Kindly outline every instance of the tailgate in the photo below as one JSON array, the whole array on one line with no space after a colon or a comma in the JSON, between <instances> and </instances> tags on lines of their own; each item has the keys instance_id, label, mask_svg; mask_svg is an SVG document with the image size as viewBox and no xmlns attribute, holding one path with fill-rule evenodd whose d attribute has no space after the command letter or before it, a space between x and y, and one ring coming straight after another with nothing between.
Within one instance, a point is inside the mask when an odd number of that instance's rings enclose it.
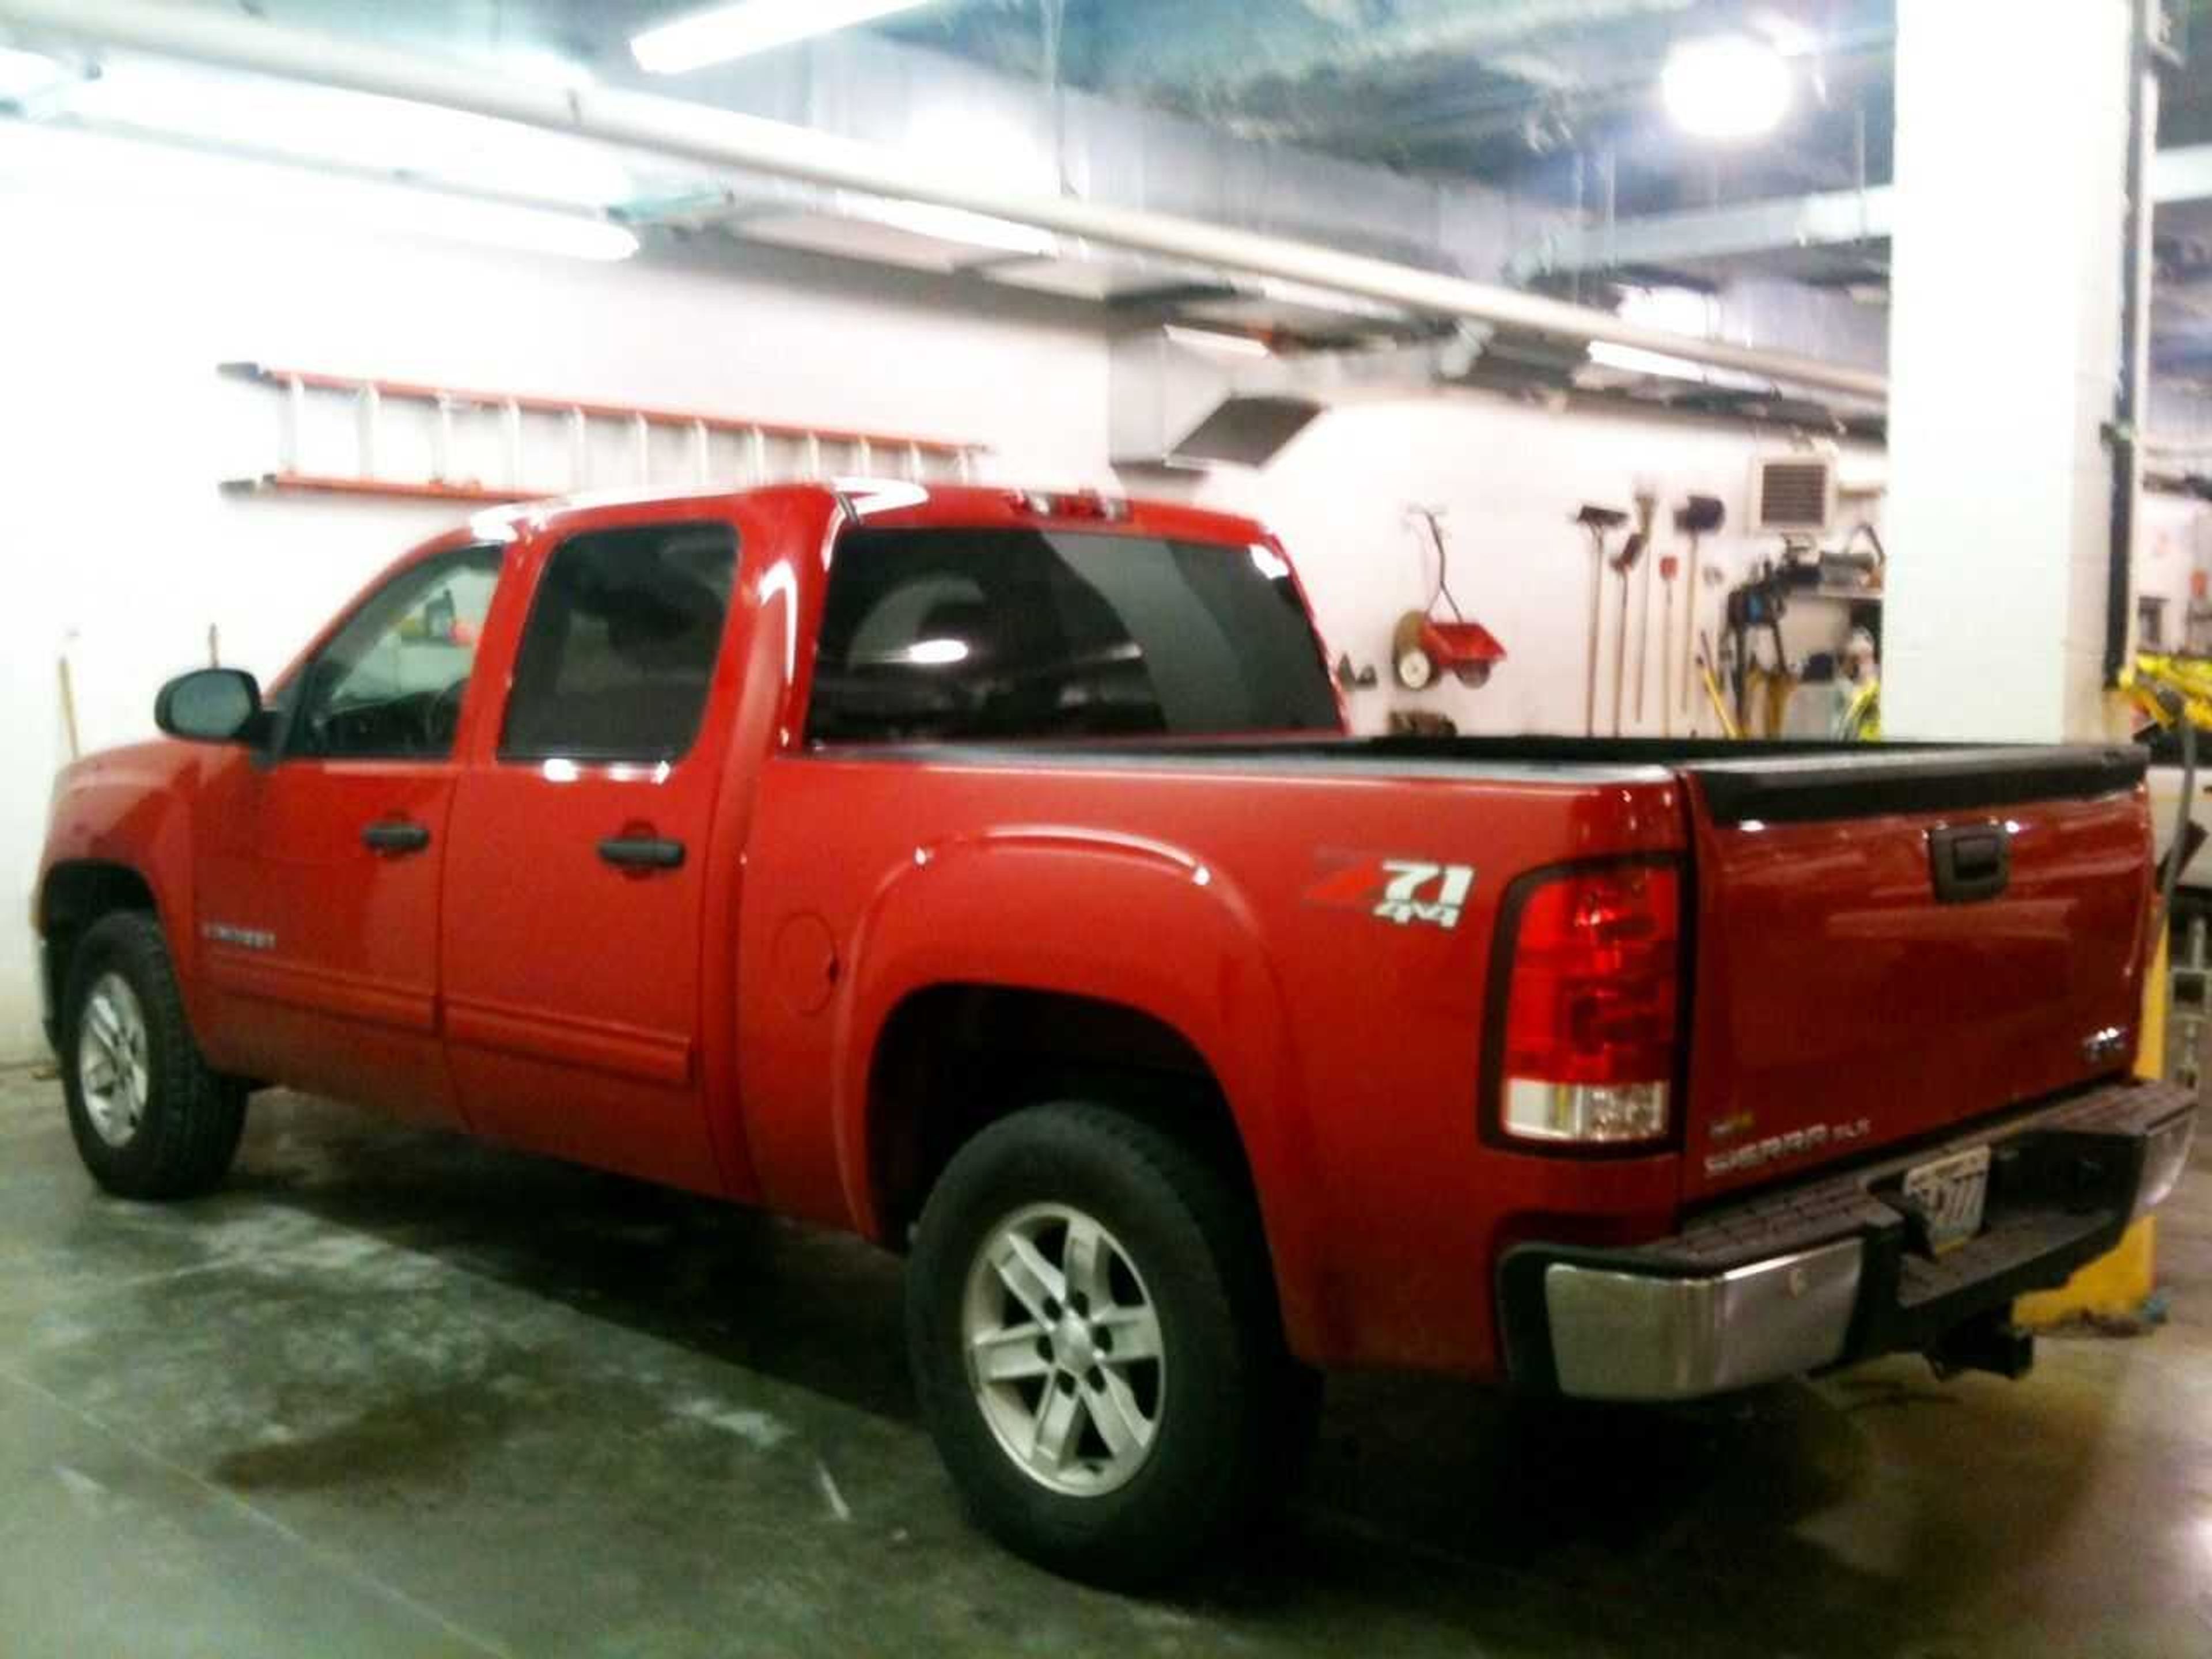
<instances>
[{"instance_id":1,"label":"tailgate","mask_svg":"<svg viewBox=\"0 0 2212 1659\"><path fill-rule=\"evenodd\" d=\"M1863 750L1687 767L1694 820L1696 902L1685 1196L1694 1200L1905 1140L2128 1068L2139 1013L2152 858L2139 750L2111 749Z\"/></svg>"}]
</instances>

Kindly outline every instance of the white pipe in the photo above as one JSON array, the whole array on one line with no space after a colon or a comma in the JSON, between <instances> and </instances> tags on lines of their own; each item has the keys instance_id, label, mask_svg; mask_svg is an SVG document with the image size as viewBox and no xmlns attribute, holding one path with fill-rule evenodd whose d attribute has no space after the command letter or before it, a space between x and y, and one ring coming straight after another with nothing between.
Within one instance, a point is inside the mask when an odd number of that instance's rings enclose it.
<instances>
[{"instance_id":1,"label":"white pipe","mask_svg":"<svg viewBox=\"0 0 2212 1659\"><path fill-rule=\"evenodd\" d=\"M977 213L1117 248L1303 283L1427 314L1627 346L1796 385L1879 399L1887 392L1885 375L1792 354L1766 351L1629 323L1607 313L1317 246L1152 213L989 186L909 161L897 150L668 97L592 87L558 88L487 75L478 68L361 41L287 28L232 13L138 0L0 0L0 21L42 37L118 47L406 99L702 162Z\"/></svg>"}]
</instances>

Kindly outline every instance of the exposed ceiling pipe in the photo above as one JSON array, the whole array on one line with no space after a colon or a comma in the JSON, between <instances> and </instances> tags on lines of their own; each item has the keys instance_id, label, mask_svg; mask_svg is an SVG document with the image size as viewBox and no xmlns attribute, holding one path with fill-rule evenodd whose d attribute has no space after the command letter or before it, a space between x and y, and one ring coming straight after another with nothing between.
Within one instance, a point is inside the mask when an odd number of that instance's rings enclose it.
<instances>
[{"instance_id":1,"label":"exposed ceiling pipe","mask_svg":"<svg viewBox=\"0 0 2212 1659\"><path fill-rule=\"evenodd\" d=\"M1894 185L1884 184L1791 197L1760 198L1720 207L1627 218L1613 226L1589 226L1547 232L1541 243L1518 251L1507 263L1507 272L1519 277L1627 265L1664 266L1888 238L1894 216ZM2159 205L2212 198L2212 143L2160 150L2149 160L2148 179L2149 200Z\"/></svg>"},{"instance_id":2,"label":"exposed ceiling pipe","mask_svg":"<svg viewBox=\"0 0 2212 1659\"><path fill-rule=\"evenodd\" d=\"M489 75L475 67L352 40L286 28L231 13L134 0L0 0L0 21L41 38L123 48L420 101L699 162L981 214L1121 249L1298 283L1446 319L1611 343L1804 386L1881 399L1887 377L1867 370L1632 324L1605 312L1305 243L1166 216L1058 197L993 188L939 168L916 166L894 149L660 95L590 87L558 88Z\"/></svg>"}]
</instances>

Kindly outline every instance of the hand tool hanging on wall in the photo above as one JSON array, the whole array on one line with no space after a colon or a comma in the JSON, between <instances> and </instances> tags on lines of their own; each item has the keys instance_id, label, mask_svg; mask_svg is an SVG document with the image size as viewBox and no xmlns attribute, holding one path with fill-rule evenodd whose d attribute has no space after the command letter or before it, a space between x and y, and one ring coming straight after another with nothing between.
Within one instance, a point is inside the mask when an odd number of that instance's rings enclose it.
<instances>
[{"instance_id":1,"label":"hand tool hanging on wall","mask_svg":"<svg viewBox=\"0 0 2212 1659\"><path fill-rule=\"evenodd\" d=\"M1637 641L1633 710L1635 720L1640 728L1644 716L1645 684L1648 678L1650 591L1653 580L1651 558L1643 560L1642 591ZM1657 489L1639 483L1635 497L1638 534L1643 539L1648 552L1657 510Z\"/></svg>"},{"instance_id":2,"label":"hand tool hanging on wall","mask_svg":"<svg viewBox=\"0 0 2212 1659\"><path fill-rule=\"evenodd\" d=\"M1626 678L1630 588L1636 567L1640 563L1648 547L1648 532L1641 527L1630 534L1611 563L1620 580L1620 597L1614 645L1613 681L1612 698L1612 736L1621 735Z\"/></svg>"},{"instance_id":3,"label":"hand tool hanging on wall","mask_svg":"<svg viewBox=\"0 0 2212 1659\"><path fill-rule=\"evenodd\" d=\"M1674 528L1689 538L1688 563L1688 583L1682 652L1682 672L1679 709L1686 715L1690 711L1691 652L1698 606L1699 560L1702 538L1719 530L1725 522L1725 508L1721 501L1710 495L1691 495L1674 514Z\"/></svg>"},{"instance_id":4,"label":"hand tool hanging on wall","mask_svg":"<svg viewBox=\"0 0 2212 1659\"><path fill-rule=\"evenodd\" d=\"M70 760L73 763L82 757L71 665L65 650L58 659L58 674L59 702Z\"/></svg>"},{"instance_id":5,"label":"hand tool hanging on wall","mask_svg":"<svg viewBox=\"0 0 2212 1659\"><path fill-rule=\"evenodd\" d=\"M1695 640L1695 668L1723 736L1730 739L1738 739L1742 734L1729 713L1713 665L1711 642L1709 635L1700 629Z\"/></svg>"},{"instance_id":6,"label":"hand tool hanging on wall","mask_svg":"<svg viewBox=\"0 0 2212 1659\"><path fill-rule=\"evenodd\" d=\"M1664 586L1662 611L1661 714L1663 736L1671 737L1675 708L1674 586L1681 564L1676 555L1668 554L1658 559L1658 575Z\"/></svg>"},{"instance_id":7,"label":"hand tool hanging on wall","mask_svg":"<svg viewBox=\"0 0 2212 1659\"><path fill-rule=\"evenodd\" d=\"M1754 678L1759 681L1766 737L1777 736L1792 685L1780 623L1786 609L1787 574L1764 560L1754 569L1751 578L1729 592L1725 609L1725 625L1733 672L1735 726L1747 733L1753 730L1751 696ZM1754 659L1752 635L1764 632L1771 641L1773 660L1771 670Z\"/></svg>"},{"instance_id":8,"label":"hand tool hanging on wall","mask_svg":"<svg viewBox=\"0 0 2212 1659\"><path fill-rule=\"evenodd\" d=\"M1589 620L1586 660L1585 736L1594 736L1601 611L1602 577L1609 562L1606 546L1607 535L1626 522L1629 514L1620 510L1584 503L1573 520L1589 532L1592 552L1592 569L1589 590Z\"/></svg>"},{"instance_id":9,"label":"hand tool hanging on wall","mask_svg":"<svg viewBox=\"0 0 2212 1659\"><path fill-rule=\"evenodd\" d=\"M1506 649L1484 625L1467 620L1449 586L1447 547L1437 508L1410 507L1408 515L1425 527L1437 560L1437 583L1425 610L1405 612L1394 630L1392 657L1395 676L1404 689L1420 691L1434 683L1439 672L1452 672L1463 684L1478 688L1486 682L1494 665L1506 658ZM1439 602L1449 606L1454 621L1439 622L1435 614Z\"/></svg>"}]
</instances>

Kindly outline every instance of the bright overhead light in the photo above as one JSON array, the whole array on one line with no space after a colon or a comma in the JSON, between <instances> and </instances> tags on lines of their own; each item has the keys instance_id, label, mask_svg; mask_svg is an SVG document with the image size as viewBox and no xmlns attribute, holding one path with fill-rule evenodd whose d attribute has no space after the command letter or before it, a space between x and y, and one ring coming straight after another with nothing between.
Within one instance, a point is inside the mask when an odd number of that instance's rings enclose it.
<instances>
[{"instance_id":1,"label":"bright overhead light","mask_svg":"<svg viewBox=\"0 0 2212 1659\"><path fill-rule=\"evenodd\" d=\"M1793 97L1792 73L1788 61L1773 46L1741 34L1723 34L1681 41L1670 51L1662 73L1662 98L1673 121L1685 131L1698 137L1723 141L1748 139L1773 131L1786 112Z\"/></svg>"},{"instance_id":2,"label":"bright overhead light","mask_svg":"<svg viewBox=\"0 0 2212 1659\"><path fill-rule=\"evenodd\" d=\"M40 92L65 80L69 73L58 61L42 54L0 46L0 101L14 101Z\"/></svg>"},{"instance_id":3,"label":"bright overhead light","mask_svg":"<svg viewBox=\"0 0 2212 1659\"><path fill-rule=\"evenodd\" d=\"M1047 258L1057 251L1057 239L1048 230L962 209L897 198L882 198L854 208L856 216L924 237L1005 253Z\"/></svg>"},{"instance_id":4,"label":"bright overhead light","mask_svg":"<svg viewBox=\"0 0 2212 1659\"><path fill-rule=\"evenodd\" d=\"M506 196L597 207L620 203L635 193L628 168L613 155L587 142L490 118L400 99L253 76L221 76L174 64L130 61L109 65L100 77L75 83L65 95L65 108L88 122L386 174L396 174Z\"/></svg>"},{"instance_id":5,"label":"bright overhead light","mask_svg":"<svg viewBox=\"0 0 2212 1659\"><path fill-rule=\"evenodd\" d=\"M131 139L15 123L0 124L0 173L33 188L63 187L76 201L110 204L132 200L148 212L221 213L285 234L385 234L422 236L506 250L599 261L620 260L637 251L637 239L628 228L599 217L331 173L294 166L216 155Z\"/></svg>"},{"instance_id":6,"label":"bright overhead light","mask_svg":"<svg viewBox=\"0 0 2212 1659\"><path fill-rule=\"evenodd\" d=\"M637 34L629 44L641 67L655 73L673 74L694 70L912 9L924 0L739 0L736 3L692 13Z\"/></svg>"},{"instance_id":7,"label":"bright overhead light","mask_svg":"<svg viewBox=\"0 0 2212 1659\"><path fill-rule=\"evenodd\" d=\"M1162 334L1172 343L1208 354L1243 358L1267 358L1274 354L1264 340L1248 334L1226 330L1170 324L1163 326Z\"/></svg>"}]
</instances>

